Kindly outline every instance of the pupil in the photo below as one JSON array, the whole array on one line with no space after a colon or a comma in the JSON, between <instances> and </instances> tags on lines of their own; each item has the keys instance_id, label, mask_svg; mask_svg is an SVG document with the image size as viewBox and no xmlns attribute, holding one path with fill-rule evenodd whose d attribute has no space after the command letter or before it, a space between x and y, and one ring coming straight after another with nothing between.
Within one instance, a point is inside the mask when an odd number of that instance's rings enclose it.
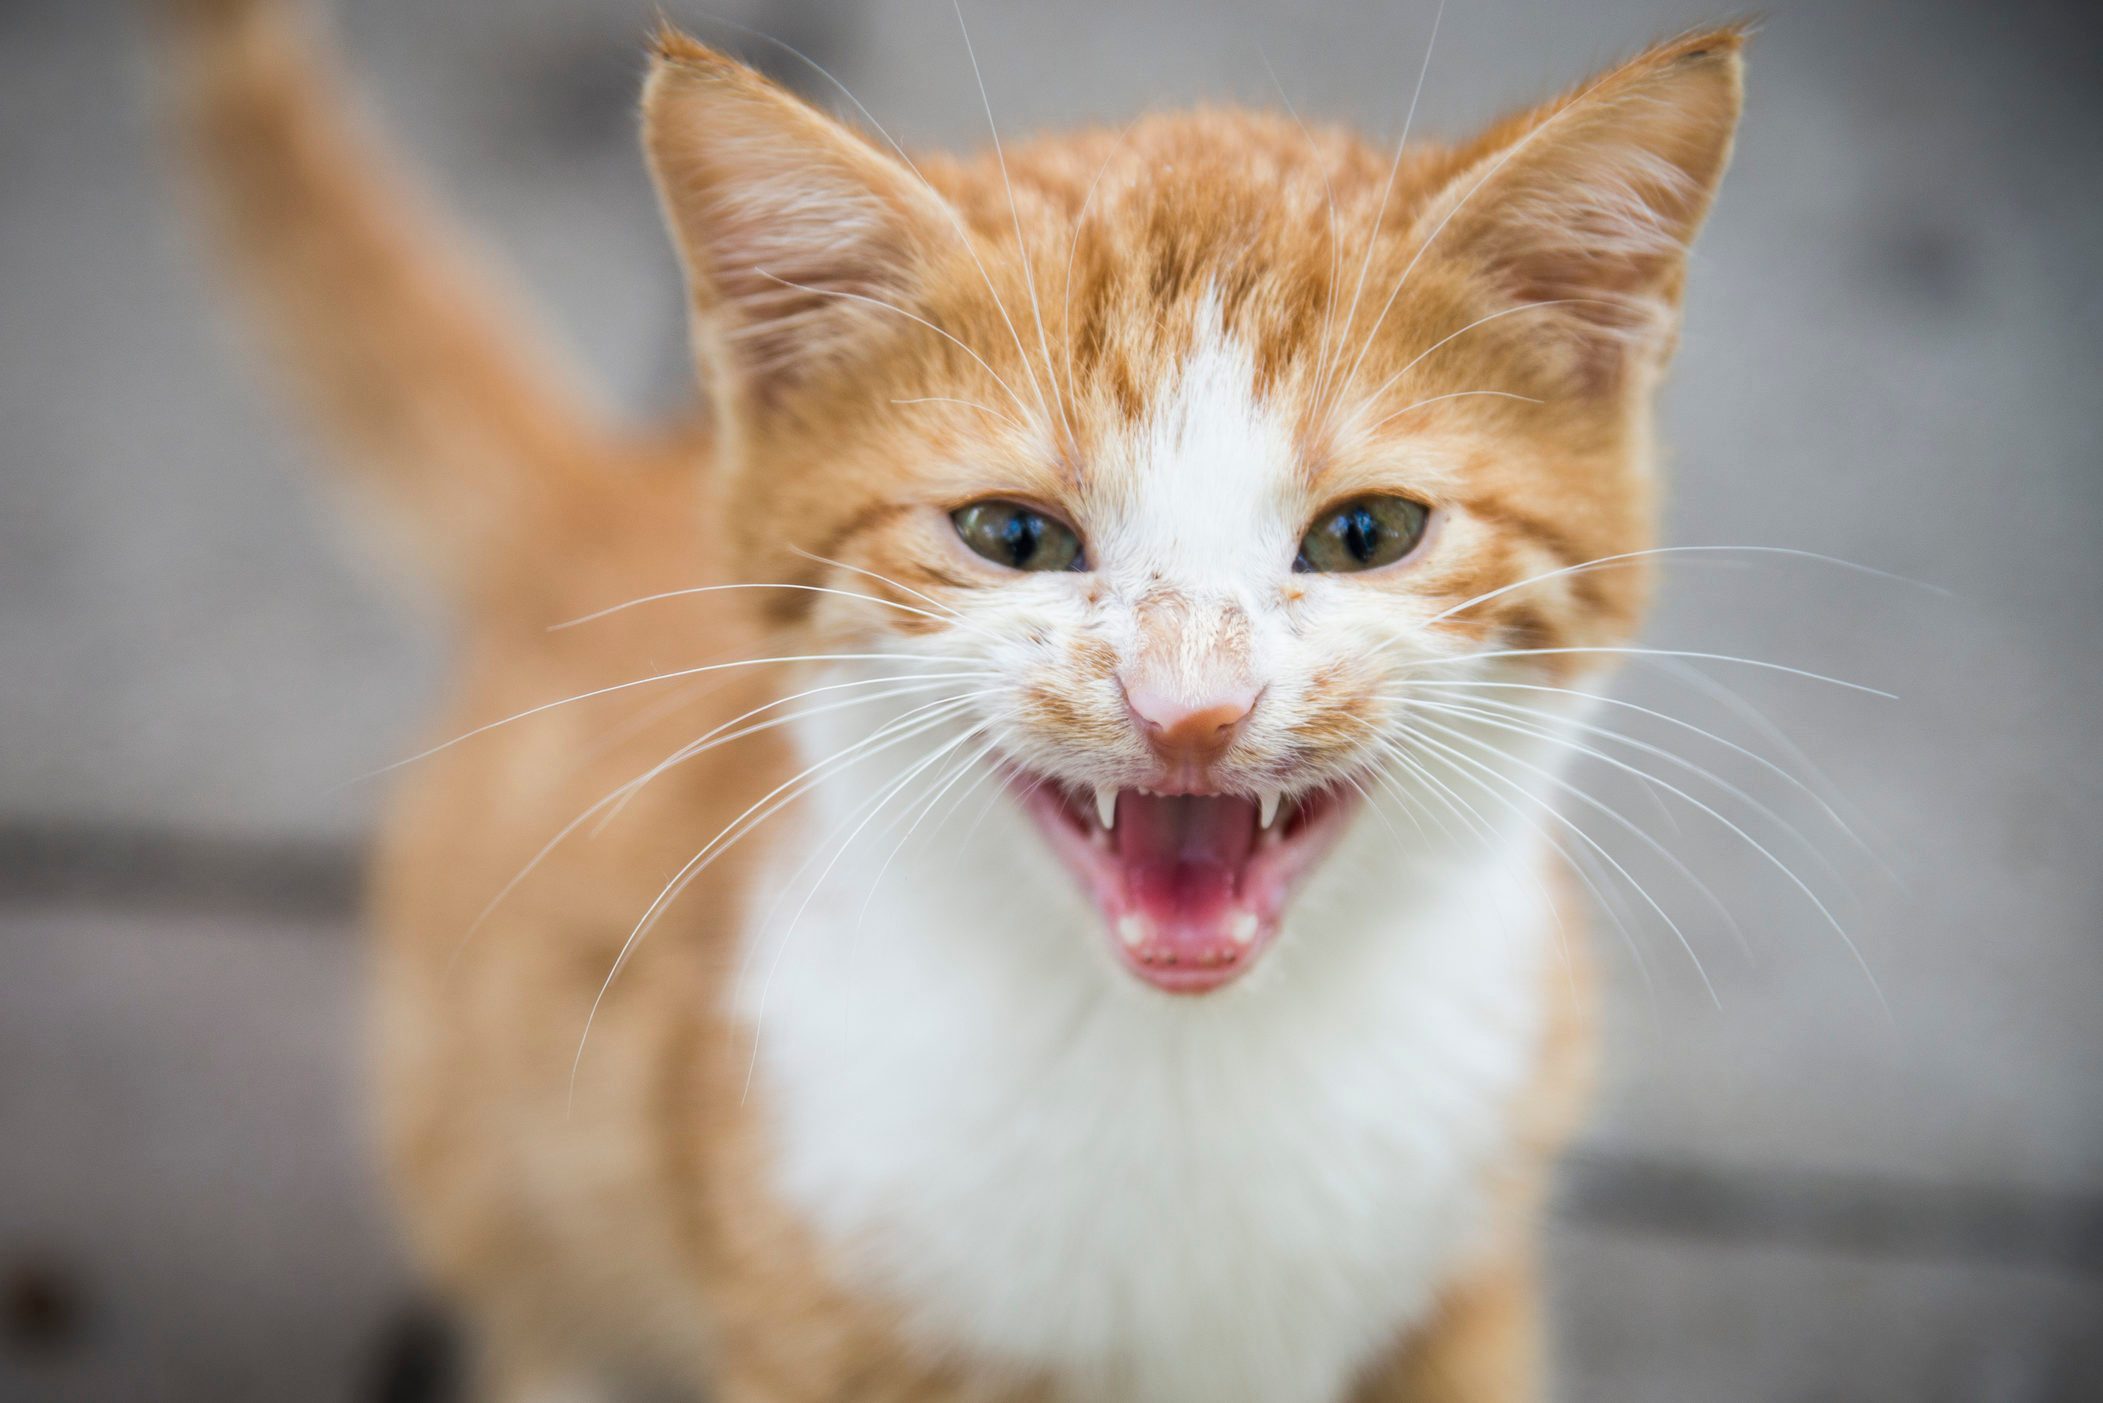
<instances>
[{"instance_id":1,"label":"pupil","mask_svg":"<svg viewBox=\"0 0 2103 1403\"><path fill-rule=\"evenodd\" d=\"M1344 535L1346 547L1360 564L1368 562L1374 555L1378 542L1379 526L1368 510L1361 507L1352 511L1347 518Z\"/></svg>"},{"instance_id":2,"label":"pupil","mask_svg":"<svg viewBox=\"0 0 2103 1403\"><path fill-rule=\"evenodd\" d=\"M1002 530L1002 540L1014 567L1021 568L1035 555L1042 535L1043 522L1033 514L1017 512L1008 519Z\"/></svg>"}]
</instances>

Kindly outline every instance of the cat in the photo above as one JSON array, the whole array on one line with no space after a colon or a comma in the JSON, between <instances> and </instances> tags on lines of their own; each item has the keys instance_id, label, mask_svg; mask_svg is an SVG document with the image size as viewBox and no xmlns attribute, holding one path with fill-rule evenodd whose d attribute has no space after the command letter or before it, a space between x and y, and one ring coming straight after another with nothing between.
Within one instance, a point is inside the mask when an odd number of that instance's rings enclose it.
<instances>
[{"instance_id":1,"label":"cat","mask_svg":"<svg viewBox=\"0 0 2103 1403\"><path fill-rule=\"evenodd\" d=\"M1544 1183L1589 1079L1591 1003L1579 911L1542 813L1577 697L1545 690L1516 726L1483 687L1573 688L1596 677L1642 619L1658 495L1650 404L1674 345L1686 254L1727 165L1741 99L1741 29L1681 36L1464 142L1393 148L1253 110L1198 110L917 162L669 27L652 42L641 139L685 273L704 411L644 430L611 419L355 123L299 16L265 0L171 0L169 63L206 215L286 378L454 620L458 662L431 749L397 772L373 872L375 1077L389 1175L419 1261L473 1327L482 1395L501 1400L615 1396L628 1385L736 1403L828 1400L1523 1400L1545 1388L1534 1242Z\"/></svg>"}]
</instances>

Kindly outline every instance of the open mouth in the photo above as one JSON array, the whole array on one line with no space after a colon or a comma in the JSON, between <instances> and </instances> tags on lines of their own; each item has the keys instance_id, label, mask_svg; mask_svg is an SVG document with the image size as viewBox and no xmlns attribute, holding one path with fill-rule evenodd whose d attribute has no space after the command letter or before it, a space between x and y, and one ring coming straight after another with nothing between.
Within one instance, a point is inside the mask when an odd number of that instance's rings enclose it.
<instances>
[{"instance_id":1,"label":"open mouth","mask_svg":"<svg viewBox=\"0 0 2103 1403\"><path fill-rule=\"evenodd\" d=\"M1013 779L1031 816L1098 905L1118 958L1136 976L1167 993L1198 994L1222 987L1250 968L1275 939L1289 897L1342 830L1348 797L1330 788L1266 805L1254 797L1223 793L1163 794L1140 788L1080 796L1055 782L1017 775Z\"/></svg>"}]
</instances>

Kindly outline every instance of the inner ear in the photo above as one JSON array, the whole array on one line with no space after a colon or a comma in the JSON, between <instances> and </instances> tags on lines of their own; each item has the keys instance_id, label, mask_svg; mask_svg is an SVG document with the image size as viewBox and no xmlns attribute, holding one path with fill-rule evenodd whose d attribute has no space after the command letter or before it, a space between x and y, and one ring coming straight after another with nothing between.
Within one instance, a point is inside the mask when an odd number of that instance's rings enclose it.
<instances>
[{"instance_id":1,"label":"inner ear","mask_svg":"<svg viewBox=\"0 0 2103 1403\"><path fill-rule=\"evenodd\" d=\"M1476 143L1421 216L1420 231L1489 283L1497 300L1510 303L1562 303L1543 320L1589 388L1620 382L1631 367L1657 368L1670 353L1675 335L1687 249L1706 215L1728 161L1741 104L1743 32L1732 29L1693 36L1660 46L1550 104L1500 124Z\"/></svg>"},{"instance_id":2,"label":"inner ear","mask_svg":"<svg viewBox=\"0 0 2103 1403\"><path fill-rule=\"evenodd\" d=\"M912 299L926 284L928 263L943 239L960 237L951 210L902 162L747 68L674 31L661 35L643 101L644 144L658 193L687 274L700 353L717 392L768 400L847 359L886 322L900 319L889 307Z\"/></svg>"}]
</instances>

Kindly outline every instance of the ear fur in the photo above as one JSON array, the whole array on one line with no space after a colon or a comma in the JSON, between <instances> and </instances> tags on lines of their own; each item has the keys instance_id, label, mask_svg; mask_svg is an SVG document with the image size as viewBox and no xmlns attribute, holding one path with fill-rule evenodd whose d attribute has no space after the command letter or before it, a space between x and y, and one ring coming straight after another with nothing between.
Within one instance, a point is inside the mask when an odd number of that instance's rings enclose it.
<instances>
[{"instance_id":1,"label":"ear fur","mask_svg":"<svg viewBox=\"0 0 2103 1403\"><path fill-rule=\"evenodd\" d=\"M936 195L900 162L748 68L670 29L660 34L643 101L643 141L663 208L686 269L696 322L697 350L718 400L773 401L818 370L846 359L870 327L893 315L872 304L910 298L951 215Z\"/></svg>"},{"instance_id":2,"label":"ear fur","mask_svg":"<svg viewBox=\"0 0 2103 1403\"><path fill-rule=\"evenodd\" d=\"M1592 389L1625 380L1625 372L1659 369L1673 348L1687 249L1708 211L1729 158L1741 105L1743 29L1732 26L1663 43L1554 102L1499 123L1465 151L1462 164L1420 215L1420 237L1442 241L1485 272L1501 297L1514 303L1568 300L1552 321L1579 377Z\"/></svg>"}]
</instances>

